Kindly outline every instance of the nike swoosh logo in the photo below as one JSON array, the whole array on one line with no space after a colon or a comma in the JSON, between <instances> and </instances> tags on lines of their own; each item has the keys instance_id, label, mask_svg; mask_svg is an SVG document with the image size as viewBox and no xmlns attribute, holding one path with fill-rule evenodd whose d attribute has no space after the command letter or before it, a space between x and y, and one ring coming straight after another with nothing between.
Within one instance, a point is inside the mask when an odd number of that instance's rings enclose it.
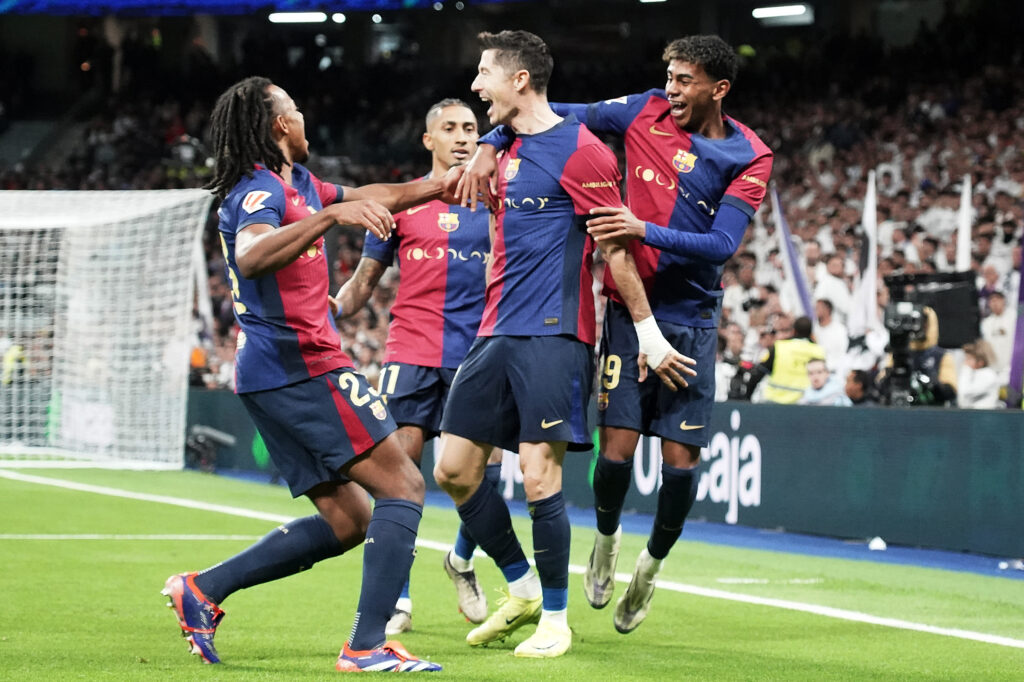
<instances>
[{"instance_id":1,"label":"nike swoosh logo","mask_svg":"<svg viewBox=\"0 0 1024 682\"><path fill-rule=\"evenodd\" d=\"M416 213L429 207L427 203L419 206L408 209L407 212L408 215L412 215Z\"/></svg>"},{"instance_id":2,"label":"nike swoosh logo","mask_svg":"<svg viewBox=\"0 0 1024 682\"><path fill-rule=\"evenodd\" d=\"M680 429L684 431L693 430L703 428L703 425L690 425L686 423L685 419L680 425Z\"/></svg>"},{"instance_id":3,"label":"nike swoosh logo","mask_svg":"<svg viewBox=\"0 0 1024 682\"><path fill-rule=\"evenodd\" d=\"M667 132L657 129L653 123L649 128L649 132L655 135L662 136L673 136L672 133Z\"/></svg>"},{"instance_id":4,"label":"nike swoosh logo","mask_svg":"<svg viewBox=\"0 0 1024 682\"><path fill-rule=\"evenodd\" d=\"M541 425L541 429L548 429L559 424L563 423L563 418L558 420L552 421L542 420Z\"/></svg>"}]
</instances>

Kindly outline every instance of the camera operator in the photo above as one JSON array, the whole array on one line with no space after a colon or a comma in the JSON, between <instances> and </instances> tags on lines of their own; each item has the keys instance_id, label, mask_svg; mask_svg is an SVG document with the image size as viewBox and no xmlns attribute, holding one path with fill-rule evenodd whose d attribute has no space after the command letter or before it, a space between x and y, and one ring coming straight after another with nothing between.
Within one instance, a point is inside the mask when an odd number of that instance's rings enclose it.
<instances>
[{"instance_id":1,"label":"camera operator","mask_svg":"<svg viewBox=\"0 0 1024 682\"><path fill-rule=\"evenodd\" d=\"M890 346L891 354L879 383L884 404L897 406L924 405L949 405L955 402L957 379L954 358L938 345L939 331L938 317L932 308L907 301L888 304L885 311L885 325L890 333Z\"/></svg>"}]
</instances>

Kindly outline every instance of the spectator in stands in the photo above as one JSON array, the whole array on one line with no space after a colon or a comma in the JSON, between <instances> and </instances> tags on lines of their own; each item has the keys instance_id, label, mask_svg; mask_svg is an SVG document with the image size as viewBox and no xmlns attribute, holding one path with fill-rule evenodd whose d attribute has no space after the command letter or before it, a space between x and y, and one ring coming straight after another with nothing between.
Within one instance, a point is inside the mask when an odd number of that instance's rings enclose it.
<instances>
[{"instance_id":1,"label":"spectator in stands","mask_svg":"<svg viewBox=\"0 0 1024 682\"><path fill-rule=\"evenodd\" d=\"M832 253L826 263L826 272L815 286L813 295L816 300L823 299L829 300L833 307L833 312L839 322L845 323L851 304L851 295L849 286L845 278L845 261L843 255L839 253Z\"/></svg>"},{"instance_id":2,"label":"spectator in stands","mask_svg":"<svg viewBox=\"0 0 1024 682\"><path fill-rule=\"evenodd\" d=\"M964 364L959 372L957 388L958 405L963 408L976 409L993 409L999 406L998 398L1000 385L999 377L994 369L990 366L993 355L990 345L983 339L963 346L964 356Z\"/></svg>"},{"instance_id":3,"label":"spectator in stands","mask_svg":"<svg viewBox=\"0 0 1024 682\"><path fill-rule=\"evenodd\" d=\"M814 358L807 362L806 369L809 385L797 402L803 405L828 406L851 406L851 401L844 392L844 388L830 372L824 359Z\"/></svg>"},{"instance_id":4,"label":"spectator in stands","mask_svg":"<svg viewBox=\"0 0 1024 682\"><path fill-rule=\"evenodd\" d=\"M981 320L981 336L990 346L993 352L993 360L990 364L999 376L1002 384L1008 383L1011 359L1016 330L1016 310L1011 306L1007 306L1005 294L1001 291L995 290L988 296L989 314Z\"/></svg>"},{"instance_id":5,"label":"spectator in stands","mask_svg":"<svg viewBox=\"0 0 1024 682\"><path fill-rule=\"evenodd\" d=\"M846 326L834 318L832 302L827 299L820 299L815 302L815 311L817 322L814 332L814 339L823 349L830 372L835 372L842 363L849 347L849 336Z\"/></svg>"}]
</instances>

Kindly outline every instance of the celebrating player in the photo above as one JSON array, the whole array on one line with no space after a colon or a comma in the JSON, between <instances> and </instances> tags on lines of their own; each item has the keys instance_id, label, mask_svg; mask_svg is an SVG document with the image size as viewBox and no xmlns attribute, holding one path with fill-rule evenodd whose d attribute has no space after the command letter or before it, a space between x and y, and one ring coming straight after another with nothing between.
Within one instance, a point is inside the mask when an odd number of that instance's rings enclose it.
<instances>
[{"instance_id":1,"label":"celebrating player","mask_svg":"<svg viewBox=\"0 0 1024 682\"><path fill-rule=\"evenodd\" d=\"M632 460L641 433L662 438L662 481L654 523L646 548L640 552L629 587L617 603L613 622L620 633L632 632L647 616L658 570L680 534L696 495L701 447L707 445L714 390L714 366L720 308L722 264L737 250L749 221L765 197L773 153L749 128L722 113L722 103L736 77L737 59L734 52L719 36L691 36L670 42L662 56L668 66L666 88L591 104L551 104L560 115L574 115L595 131L622 134L626 150L628 207L613 205L594 208L587 227L598 242L626 239L644 282L658 326L676 350L697 360L698 376L685 390L675 391L650 377L638 363L637 335L629 322L620 286L606 276L605 291L610 297L602 341L602 370L598 400L601 453L593 476L597 533L583 581L587 599L596 608L603 608L611 599L621 531L619 519L631 478ZM494 165L490 133L459 185L463 204L475 203L476 191L492 181ZM493 131L493 143L501 148L512 140L506 128Z\"/></svg>"},{"instance_id":2,"label":"celebrating player","mask_svg":"<svg viewBox=\"0 0 1024 682\"><path fill-rule=\"evenodd\" d=\"M320 513L283 525L246 550L202 572L171 576L163 588L194 653L210 664L220 662L212 640L224 613L217 605L236 590L290 575L365 542L360 599L352 631L336 662L339 671L387 670L400 672L439 670L441 666L414 658L398 642L385 642L385 625L411 565L424 494L423 477L401 448L393 418L340 348L340 339L328 306L328 274L323 235L334 224L360 226L386 240L393 227L392 211L444 196L456 176L411 183L347 188L321 182L300 164L309 157L303 116L286 92L265 78L251 77L231 86L218 100L211 118L216 165L210 188L222 198L219 228L239 326L235 364L237 391L295 497L306 494ZM376 501L371 515L366 492Z\"/></svg>"},{"instance_id":3,"label":"celebrating player","mask_svg":"<svg viewBox=\"0 0 1024 682\"><path fill-rule=\"evenodd\" d=\"M540 621L535 632L515 648L515 656L554 657L566 653L573 639L566 619L570 528L561 489L562 463L566 450L591 449L585 414L592 381L595 320L591 270L593 245L584 225L590 208L620 204L615 156L574 117L558 117L547 103L546 90L553 64L547 45L539 37L521 30L479 34L482 52L472 89L491 105L487 113L492 124L507 123L519 137L500 161L490 280L479 334L454 380L444 415L435 479L452 497L469 532L498 565L509 585L509 595L486 621L466 635L468 643L475 646L502 639L523 625ZM530 567L514 533L506 505L493 486L482 485L484 465L493 446L518 450L532 523L536 574ZM625 248L609 243L607 261L636 319L653 324L641 281ZM656 328L647 325L642 347L666 378L684 385L688 368Z\"/></svg>"},{"instance_id":4,"label":"celebrating player","mask_svg":"<svg viewBox=\"0 0 1024 682\"><path fill-rule=\"evenodd\" d=\"M396 434L404 449L419 466L425 440L439 434L442 412L455 372L476 335L484 305L485 270L490 250L487 212L474 212L436 200L398 213L392 235L384 241L368 232L359 266L339 291L335 302L342 317L350 316L365 305L388 265L397 260L401 275L396 301L391 308L387 347L379 387L398 426ZM429 107L422 144L433 153L432 171L427 177L442 177L453 166L466 162L475 151L478 129L475 113L460 99L445 99ZM444 559L444 567L456 588L460 610L473 623L481 623L487 616L487 602L473 571L473 552L477 546L461 525L454 548ZM407 580L385 632L391 636L411 629L412 603ZM485 479L495 486L500 475L500 449L486 468Z\"/></svg>"}]
</instances>

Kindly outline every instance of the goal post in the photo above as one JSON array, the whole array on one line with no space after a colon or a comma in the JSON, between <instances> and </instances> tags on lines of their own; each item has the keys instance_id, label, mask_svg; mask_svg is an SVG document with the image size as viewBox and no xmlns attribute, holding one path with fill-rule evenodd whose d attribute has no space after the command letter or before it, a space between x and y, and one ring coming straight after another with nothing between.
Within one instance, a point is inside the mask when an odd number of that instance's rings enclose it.
<instances>
[{"instance_id":1,"label":"goal post","mask_svg":"<svg viewBox=\"0 0 1024 682\"><path fill-rule=\"evenodd\" d=\"M196 337L192 313L195 288L194 253L201 240L213 195L203 190L159 190L151 191L0 191L0 355L4 360L0 380L0 466L101 466L135 468L179 468L183 467L189 354Z\"/></svg>"}]
</instances>

